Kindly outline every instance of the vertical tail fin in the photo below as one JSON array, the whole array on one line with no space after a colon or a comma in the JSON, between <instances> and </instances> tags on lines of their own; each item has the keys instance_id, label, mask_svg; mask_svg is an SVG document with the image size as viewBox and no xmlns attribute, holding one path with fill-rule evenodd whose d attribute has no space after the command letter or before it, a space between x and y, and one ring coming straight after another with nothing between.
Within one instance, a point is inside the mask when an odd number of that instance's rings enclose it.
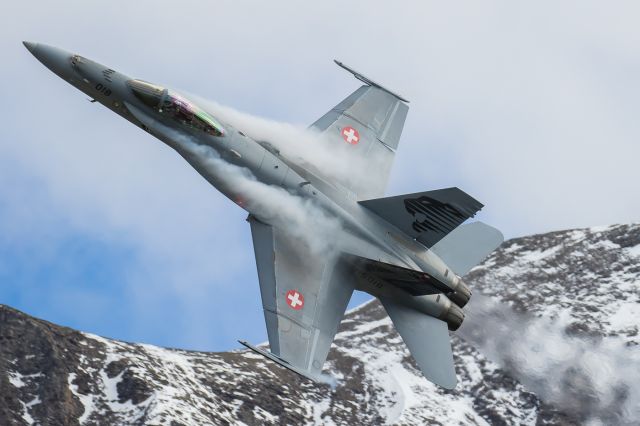
<instances>
[{"instance_id":1,"label":"vertical tail fin","mask_svg":"<svg viewBox=\"0 0 640 426\"><path fill-rule=\"evenodd\" d=\"M435 318L416 311L386 298L380 298L396 329L402 338L425 377L434 383L448 389L455 388L457 381L453 360L453 356L448 328L446 323Z\"/></svg>"},{"instance_id":2,"label":"vertical tail fin","mask_svg":"<svg viewBox=\"0 0 640 426\"><path fill-rule=\"evenodd\" d=\"M504 240L502 233L498 230L482 222L474 222L462 225L455 229L431 248L454 272L460 276L464 276L469 270L478 264L493 252Z\"/></svg>"}]
</instances>

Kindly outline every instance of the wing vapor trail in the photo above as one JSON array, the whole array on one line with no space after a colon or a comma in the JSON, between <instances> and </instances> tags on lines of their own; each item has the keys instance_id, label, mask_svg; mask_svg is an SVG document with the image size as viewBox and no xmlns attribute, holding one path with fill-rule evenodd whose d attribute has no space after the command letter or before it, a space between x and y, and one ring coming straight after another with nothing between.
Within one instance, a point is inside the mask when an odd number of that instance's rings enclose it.
<instances>
[{"instance_id":1,"label":"wing vapor trail","mask_svg":"<svg viewBox=\"0 0 640 426\"><path fill-rule=\"evenodd\" d=\"M329 256L335 252L335 236L340 234L341 225L338 220L329 216L314 202L291 193L279 187L268 185L257 180L249 170L232 164L224 160L215 149L201 144L189 137L164 125L158 123L162 131L167 134L187 152L203 161L203 165L209 173L224 176L225 181L229 182L235 192L242 194L243 201L250 210L260 212L258 218L285 231L289 234L305 242L312 252L318 255Z\"/></svg>"},{"instance_id":2,"label":"wing vapor trail","mask_svg":"<svg viewBox=\"0 0 640 426\"><path fill-rule=\"evenodd\" d=\"M369 178L368 173L376 169L376 164L372 164L373 160L349 155L349 145L342 146L333 144L323 135L316 131L305 127L255 116L193 95L188 95L200 105L222 122L231 125L256 141L264 141L268 142L281 152L284 157L300 162L326 177L331 178L335 181L351 183L357 188L364 186Z\"/></svg>"}]
</instances>

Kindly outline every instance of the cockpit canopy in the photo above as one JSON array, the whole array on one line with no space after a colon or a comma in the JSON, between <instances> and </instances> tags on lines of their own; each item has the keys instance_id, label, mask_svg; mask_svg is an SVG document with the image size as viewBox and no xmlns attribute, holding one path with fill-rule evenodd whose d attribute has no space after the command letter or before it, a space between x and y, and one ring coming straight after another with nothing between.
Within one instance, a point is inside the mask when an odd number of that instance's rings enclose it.
<instances>
[{"instance_id":1,"label":"cockpit canopy","mask_svg":"<svg viewBox=\"0 0 640 426\"><path fill-rule=\"evenodd\" d=\"M168 115L179 122L185 125L205 132L214 136L224 136L224 128L213 117L192 102L174 92L160 86L140 80L129 80L127 83L137 98L146 105L157 110L164 115Z\"/></svg>"},{"instance_id":2,"label":"cockpit canopy","mask_svg":"<svg viewBox=\"0 0 640 426\"><path fill-rule=\"evenodd\" d=\"M162 97L166 90L160 86L140 80L129 80L127 83L134 93L136 97L148 106L158 110Z\"/></svg>"}]
</instances>

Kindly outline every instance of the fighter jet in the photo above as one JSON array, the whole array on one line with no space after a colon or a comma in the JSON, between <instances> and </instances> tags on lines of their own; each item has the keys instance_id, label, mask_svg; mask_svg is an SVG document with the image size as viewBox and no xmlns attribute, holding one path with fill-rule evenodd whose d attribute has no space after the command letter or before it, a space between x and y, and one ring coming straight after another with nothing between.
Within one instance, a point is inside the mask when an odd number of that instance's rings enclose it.
<instances>
[{"instance_id":1,"label":"fighter jet","mask_svg":"<svg viewBox=\"0 0 640 426\"><path fill-rule=\"evenodd\" d=\"M217 117L206 104L174 90L129 76L79 55L43 44L23 42L27 49L45 66L86 95L173 148L209 183L248 212L270 350L240 340L243 345L288 369L314 381L322 380L322 370L338 327L354 290L364 291L379 299L426 379L451 390L457 383L449 332L457 330L464 320L463 308L472 295L461 277L487 256L504 240L501 232L481 222L468 222L484 205L456 187L388 197L383 196L408 111L408 100L339 61L335 62L363 84L312 124L308 130L333 156L353 165L355 176L330 173L317 164L283 153L268 141L252 139L244 128L237 128ZM284 197L297 201L308 214L304 228L294 228L282 205ZM275 189L278 197L258 197L237 179L237 171L253 185ZM329 218L335 226L328 228L316 222L315 217ZM319 249L316 241L326 242Z\"/></svg>"}]
</instances>

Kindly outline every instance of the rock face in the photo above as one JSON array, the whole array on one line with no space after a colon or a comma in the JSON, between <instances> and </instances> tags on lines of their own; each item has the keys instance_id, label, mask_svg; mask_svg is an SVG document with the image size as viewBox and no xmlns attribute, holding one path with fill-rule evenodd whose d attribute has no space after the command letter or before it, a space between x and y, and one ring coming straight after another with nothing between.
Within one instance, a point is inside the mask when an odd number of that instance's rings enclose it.
<instances>
[{"instance_id":1,"label":"rock face","mask_svg":"<svg viewBox=\"0 0 640 426\"><path fill-rule=\"evenodd\" d=\"M326 365L327 384L313 384L249 351L210 353L176 350L112 340L50 324L0 304L0 425L94 425L313 424L431 424L464 425L579 424L589 419L578 412L549 405L519 382L509 365L501 366L487 359L475 346L454 334L453 344L459 383L455 391L442 390L423 378L381 306L374 300L346 314ZM564 315L567 334L620 341L631 350L637 350L640 307L640 225L623 225L557 232L508 240L483 264L466 276L472 290L487 294L516 310L551 320ZM637 396L625 387L622 400ZM624 417L610 417L616 422L625 423ZM472 331L482 333L482 326Z\"/></svg>"}]
</instances>

